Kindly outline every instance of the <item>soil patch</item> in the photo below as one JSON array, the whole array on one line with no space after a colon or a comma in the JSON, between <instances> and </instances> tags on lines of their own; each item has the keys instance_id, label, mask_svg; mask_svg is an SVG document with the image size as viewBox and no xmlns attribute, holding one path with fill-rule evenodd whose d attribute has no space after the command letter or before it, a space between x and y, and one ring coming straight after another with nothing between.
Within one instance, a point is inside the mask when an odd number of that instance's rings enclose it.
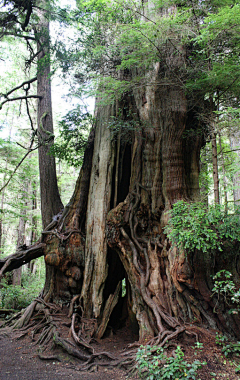
<instances>
[{"instance_id":1,"label":"soil patch","mask_svg":"<svg viewBox=\"0 0 240 380\"><path fill-rule=\"evenodd\" d=\"M28 335L18 340L12 334L0 337L0 380L61 380L77 379L86 380L118 380L138 378L137 376L129 377L126 372L117 368L97 367L92 369L96 372L80 372L79 369L81 362L62 353L60 349L56 349L52 350L50 346L42 354L48 356L52 355L52 360L41 360L38 355L40 350ZM240 380L240 374L235 373L234 358L226 359L223 354L220 347L216 345L215 338L215 332L194 326L190 328L197 334L199 341L203 344L202 349L196 351L192 348L196 340L195 337L186 334L179 344L185 355L184 359L190 363L197 359L206 363L198 373L198 379L205 380ZM97 352L103 351L107 351L120 358L120 356L126 346L133 341L134 337L126 327L116 332L113 332L106 338L94 343L94 347ZM56 360L60 357L61 361Z\"/></svg>"}]
</instances>

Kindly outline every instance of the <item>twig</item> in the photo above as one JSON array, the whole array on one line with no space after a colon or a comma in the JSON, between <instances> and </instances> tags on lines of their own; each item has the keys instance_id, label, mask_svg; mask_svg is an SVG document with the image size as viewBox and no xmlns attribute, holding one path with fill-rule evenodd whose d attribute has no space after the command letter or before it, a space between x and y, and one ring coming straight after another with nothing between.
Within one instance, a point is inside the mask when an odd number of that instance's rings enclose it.
<instances>
[{"instance_id":1,"label":"twig","mask_svg":"<svg viewBox=\"0 0 240 380\"><path fill-rule=\"evenodd\" d=\"M38 77L35 77L27 81L22 82L19 86L17 86L5 94L0 94L4 97L7 98L10 94L19 89L22 87L24 87L26 84L29 85L38 79L36 78Z\"/></svg>"},{"instance_id":2,"label":"twig","mask_svg":"<svg viewBox=\"0 0 240 380\"><path fill-rule=\"evenodd\" d=\"M17 165L7 181L0 189L0 193L6 188L16 172L19 168L28 155L35 150L39 148L39 145L34 148L30 148L28 151L23 157Z\"/></svg>"},{"instance_id":3,"label":"twig","mask_svg":"<svg viewBox=\"0 0 240 380\"><path fill-rule=\"evenodd\" d=\"M0 110L1 110L3 105L8 102L19 100L21 100L33 98L42 99L42 97L38 95L29 95L27 96L21 96L14 98L10 98L10 99L8 98L0 104Z\"/></svg>"}]
</instances>

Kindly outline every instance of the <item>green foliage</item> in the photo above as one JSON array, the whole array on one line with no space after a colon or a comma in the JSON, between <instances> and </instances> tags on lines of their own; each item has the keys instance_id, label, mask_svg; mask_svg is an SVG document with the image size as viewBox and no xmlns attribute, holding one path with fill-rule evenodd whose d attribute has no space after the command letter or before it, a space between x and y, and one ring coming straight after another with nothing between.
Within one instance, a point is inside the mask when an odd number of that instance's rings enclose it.
<instances>
[{"instance_id":1,"label":"green foliage","mask_svg":"<svg viewBox=\"0 0 240 380\"><path fill-rule=\"evenodd\" d=\"M124 297L126 296L126 280L125 277L122 281L122 291L121 296Z\"/></svg>"},{"instance_id":2,"label":"green foliage","mask_svg":"<svg viewBox=\"0 0 240 380\"><path fill-rule=\"evenodd\" d=\"M232 275L229 271L225 270L221 270L214 276L213 277L214 282L214 286L212 290L212 296L216 295L218 299L218 301L221 296L227 304L231 306L231 308L230 313L235 314L237 314L240 310L240 289L237 289L236 286L232 280Z\"/></svg>"},{"instance_id":3,"label":"green foliage","mask_svg":"<svg viewBox=\"0 0 240 380\"><path fill-rule=\"evenodd\" d=\"M131 132L140 131L142 127L140 124L136 114L130 114L126 115L125 120L119 114L118 117L112 116L109 121L107 127L110 129L111 137L113 140L117 138L120 132L121 136L121 141L131 142L131 136L132 138Z\"/></svg>"},{"instance_id":4,"label":"green foliage","mask_svg":"<svg viewBox=\"0 0 240 380\"><path fill-rule=\"evenodd\" d=\"M232 2L225 1L221 2L217 1L214 7L205 10L205 15L204 20L199 26L199 33L191 38L191 42L194 47L192 56L189 58L195 66L194 71L194 79L189 80L187 87L192 89L201 91L201 89L206 93L213 94L218 89L220 97L226 96L229 91L234 92L239 95L239 54L240 42L239 33L240 17L239 4Z\"/></svg>"},{"instance_id":5,"label":"green foliage","mask_svg":"<svg viewBox=\"0 0 240 380\"><path fill-rule=\"evenodd\" d=\"M56 141L52 147L52 151L55 156L62 160L64 160L69 164L75 167L79 167L82 163L83 156L87 141L88 134L93 122L93 118L87 111L83 112L82 108L79 105L77 108L68 112L64 119L60 123L60 134Z\"/></svg>"},{"instance_id":6,"label":"green foliage","mask_svg":"<svg viewBox=\"0 0 240 380\"><path fill-rule=\"evenodd\" d=\"M161 347L141 346L137 353L136 359L138 364L137 366L140 377L149 380L157 380L161 379L180 380L186 379L193 380L197 380L197 371L206 363L196 360L192 363L188 363L184 358L184 354L179 345L174 352L174 356L169 357L164 353L164 349Z\"/></svg>"},{"instance_id":7,"label":"green foliage","mask_svg":"<svg viewBox=\"0 0 240 380\"><path fill-rule=\"evenodd\" d=\"M19 310L28 306L32 299L32 297L29 301L28 296L28 292L20 286L18 285L7 285L3 283L1 284L2 288L0 290L1 307L3 308Z\"/></svg>"},{"instance_id":8,"label":"green foliage","mask_svg":"<svg viewBox=\"0 0 240 380\"><path fill-rule=\"evenodd\" d=\"M16 285L8 285L5 279L1 280L0 291L0 308L3 308L19 310L28 306L32 302L35 297L37 297L43 288L44 284L44 280L45 272L43 263L41 263L42 259L38 260L38 271L34 276L28 269L22 273L22 286Z\"/></svg>"},{"instance_id":9,"label":"green foliage","mask_svg":"<svg viewBox=\"0 0 240 380\"><path fill-rule=\"evenodd\" d=\"M191 347L194 349L194 355L196 355L199 353L197 352L202 352L203 348L203 343L202 343L198 341L194 343L196 344L195 345Z\"/></svg>"},{"instance_id":10,"label":"green foliage","mask_svg":"<svg viewBox=\"0 0 240 380\"><path fill-rule=\"evenodd\" d=\"M225 336L221 334L217 333L215 338L216 340L216 344L222 347L222 353L223 353L225 357L237 359L237 363L235 360L231 363L236 366L235 371L237 373L239 373L240 371L240 365L239 361L240 353L240 342L235 342L231 341Z\"/></svg>"},{"instance_id":11,"label":"green foliage","mask_svg":"<svg viewBox=\"0 0 240 380\"><path fill-rule=\"evenodd\" d=\"M227 357L233 355L240 356L240 342L232 343L234 342L228 342L228 344L225 343L222 348L222 350L223 354Z\"/></svg>"},{"instance_id":12,"label":"green foliage","mask_svg":"<svg viewBox=\"0 0 240 380\"><path fill-rule=\"evenodd\" d=\"M197 4L175 0L161 1L157 0L151 2L151 9L140 2L120 0L116 2L110 2L106 0L77 1L78 11L73 14L81 34L75 43L74 48L70 47L69 54L64 53L65 61L72 65L76 64L76 70L81 72L79 85L95 91L104 101L112 101L131 89L145 83L147 70L151 70L156 62L160 62L167 84L169 80L184 84L184 89L192 93L197 90L200 94L213 95L219 90L221 96L232 91L239 91L239 4L227 0L211 2L203 1ZM185 64L175 72L171 72L171 66L166 60L166 52L172 50L172 56L181 56L181 45L186 49L187 57ZM94 81L94 90L89 84L89 79ZM135 72L131 77L131 70Z\"/></svg>"},{"instance_id":13,"label":"green foliage","mask_svg":"<svg viewBox=\"0 0 240 380\"><path fill-rule=\"evenodd\" d=\"M177 245L179 248L183 248L190 251L194 251L196 249L206 252L216 249L221 251L224 240L236 240L240 241L240 228L239 211L236 210L235 214L228 215L223 211L219 205L212 205L207 208L206 205L200 202L196 203L189 203L182 201L178 201L173 206L173 208L170 212L170 219L168 224L165 228L165 232L172 243Z\"/></svg>"}]
</instances>

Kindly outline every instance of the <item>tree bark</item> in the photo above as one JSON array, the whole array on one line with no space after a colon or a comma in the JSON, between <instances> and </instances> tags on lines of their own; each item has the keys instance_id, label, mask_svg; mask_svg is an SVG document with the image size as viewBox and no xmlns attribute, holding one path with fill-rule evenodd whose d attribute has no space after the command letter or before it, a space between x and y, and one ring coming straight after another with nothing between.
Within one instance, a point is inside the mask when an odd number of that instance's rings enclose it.
<instances>
[{"instance_id":1,"label":"tree bark","mask_svg":"<svg viewBox=\"0 0 240 380\"><path fill-rule=\"evenodd\" d=\"M52 106L51 96L50 67L49 31L49 22L47 19L43 10L39 9L38 11L39 23L36 38L38 42L37 47L39 52L38 57L37 82L37 95L40 96L38 103L37 121L38 125L38 135L41 145L38 150L39 160L40 186L41 206L41 210L43 229L44 229L52 222L52 218L63 210L63 205L60 197L57 182L55 158L50 152L54 137L53 129ZM56 274L54 268L46 265L46 280L44 290L44 294L47 300L51 297L52 287ZM45 9L47 2L42 0L41 4L43 9Z\"/></svg>"},{"instance_id":2,"label":"tree bark","mask_svg":"<svg viewBox=\"0 0 240 380\"><path fill-rule=\"evenodd\" d=\"M235 207L240 205L240 173L238 170L233 176L233 195ZM236 150L236 156L238 157L237 161L237 165L238 163L240 155L240 133L237 131L233 131L233 133L231 133L229 138L230 140L230 146L232 150Z\"/></svg>"},{"instance_id":3,"label":"tree bark","mask_svg":"<svg viewBox=\"0 0 240 380\"><path fill-rule=\"evenodd\" d=\"M47 263L55 268L55 277L51 278L51 299L59 302L68 301L79 293L82 315L86 318L96 318L100 327L96 333L103 335L108 322L114 323L114 312L123 315L124 302L118 295L119 284L125 277L130 285L127 290L128 318L134 316L139 328L139 339L143 342L156 336L163 342L171 335L182 331L181 322L189 322L194 319L213 328L219 327L238 336L239 330L236 326L236 317L231 327L228 322L230 317L222 306L221 313L213 314L217 300L210 296L213 285L211 276L219 269L226 269L223 257L218 251L204 255L200 252L187 252L178 249L167 240L164 231L173 204L179 200L195 201L199 199L199 166L200 150L204 143L201 123L199 121L199 110L192 100L187 99L181 80L171 85L166 83L166 74L161 63L157 63L146 74L148 78L148 85L139 86L126 94L113 105L97 106L96 115L96 123L91 133L80 173L73 196L59 220L53 221L54 225L42 234L46 245L45 258ZM173 59L171 69L177 78L184 64L184 52L178 55L168 47L165 59ZM126 126L134 121L135 130L120 128L117 133L110 130L108 121L120 114L118 121ZM237 272L232 266L233 260L229 260L229 270ZM229 256L235 257L237 248L233 248Z\"/></svg>"},{"instance_id":4,"label":"tree bark","mask_svg":"<svg viewBox=\"0 0 240 380\"><path fill-rule=\"evenodd\" d=\"M25 229L26 225L27 207L27 198L26 196L28 192L28 181L24 177L21 195L22 199L20 201L21 206L20 208L21 214L19 218L19 223L17 233L17 247L24 246L26 243ZM13 270L13 275L12 284L15 285L21 285L22 267L16 268L18 269Z\"/></svg>"},{"instance_id":5,"label":"tree bark","mask_svg":"<svg viewBox=\"0 0 240 380\"><path fill-rule=\"evenodd\" d=\"M39 139L42 144L38 150L39 156L40 185L41 203L41 208L43 228L45 228L52 220L53 216L59 213L64 208L60 198L57 182L55 158L50 152L54 137L52 111L50 72L50 61L49 38L49 22L45 17L44 11L39 10L38 12L39 20L38 33L36 37L38 41L38 50L40 50L38 57L37 90L37 95L41 97L38 101L38 115L37 119L38 127L38 135ZM45 6L45 1L43 1L41 5Z\"/></svg>"},{"instance_id":6,"label":"tree bark","mask_svg":"<svg viewBox=\"0 0 240 380\"><path fill-rule=\"evenodd\" d=\"M112 105L101 106L97 103L95 124L90 134L82 166L73 196L61 215L55 217L42 233L42 245L38 249L44 249L45 262L54 269L47 274L48 285L45 289L45 300L61 303L79 299L82 317L96 320L98 326L95 330L96 336L102 337L108 324L128 318L132 326L137 323L140 341L164 344L168 339L184 331L186 323L196 322L215 329L219 328L238 337L240 333L238 316L229 316L228 305L212 296L213 281L212 277L218 270L225 269L231 271L235 282L239 284L240 263L238 244L224 245L224 252L190 252L178 249L167 238L164 232L172 205L180 200L194 201L199 199L199 166L200 150L204 143L203 131L199 116L204 107L204 99L199 98L196 106L195 99L187 98L183 82L185 62L185 53L180 44L177 50L166 42L161 62L154 63L151 70L139 73L137 69L131 72L131 78L142 76L148 79L147 85L145 80L124 94ZM39 127L50 118L49 109L39 110ZM114 132L108 127L113 117L117 118L118 125L126 126ZM122 279L128 284L126 298L119 297ZM48 189L47 181L44 186Z\"/></svg>"},{"instance_id":7,"label":"tree bark","mask_svg":"<svg viewBox=\"0 0 240 380\"><path fill-rule=\"evenodd\" d=\"M218 163L217 144L217 140L216 138L217 134L214 126L212 126L211 135L212 155L213 174L214 190L214 200L216 204L220 204L219 181L218 168Z\"/></svg>"},{"instance_id":8,"label":"tree bark","mask_svg":"<svg viewBox=\"0 0 240 380\"><path fill-rule=\"evenodd\" d=\"M222 169L223 181L224 199L224 204L225 212L227 215L228 206L228 202L227 185L227 180L225 167L225 163L223 151L221 138L221 134L219 133L218 132L219 138L219 148L221 153Z\"/></svg>"}]
</instances>

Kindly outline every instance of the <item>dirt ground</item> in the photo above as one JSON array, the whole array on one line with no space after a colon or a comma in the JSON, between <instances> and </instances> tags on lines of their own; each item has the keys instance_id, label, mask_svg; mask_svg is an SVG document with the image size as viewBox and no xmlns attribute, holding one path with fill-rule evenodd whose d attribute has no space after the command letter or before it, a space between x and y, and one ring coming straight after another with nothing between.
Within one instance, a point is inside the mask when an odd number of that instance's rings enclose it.
<instances>
[{"instance_id":1,"label":"dirt ground","mask_svg":"<svg viewBox=\"0 0 240 380\"><path fill-rule=\"evenodd\" d=\"M96 372L83 372L78 369L82 363L78 360L72 360L68 356L60 354L60 350L51 352L53 356L51 360L41 360L38 356L38 348L28 335L18 340L11 334L0 337L0 380L67 380L71 379L92 380L110 380L137 379L137 376L129 377L126 372L117 368L112 369L103 367L95 368ZM180 345L185 354L185 360L191 362L197 359L206 363L198 373L198 379L205 380L240 380L240 374L235 374L234 358L226 359L223 355L220 347L215 344L215 332L195 327L189 328L197 334L199 341L203 344L201 352L199 349L196 356L192 347L197 337L187 335L181 340ZM125 328L124 328L95 344L95 351L107 351L114 355L119 357L124 348L136 338ZM57 356L61 361L56 360ZM50 351L46 353L50 355Z\"/></svg>"}]
</instances>

